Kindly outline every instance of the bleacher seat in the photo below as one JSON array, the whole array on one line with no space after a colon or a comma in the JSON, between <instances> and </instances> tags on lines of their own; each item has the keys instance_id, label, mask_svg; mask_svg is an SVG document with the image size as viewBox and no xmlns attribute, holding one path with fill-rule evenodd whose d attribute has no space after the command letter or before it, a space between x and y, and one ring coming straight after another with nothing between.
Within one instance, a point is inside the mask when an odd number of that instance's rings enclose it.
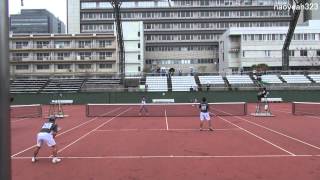
<instances>
[{"instance_id":1,"label":"bleacher seat","mask_svg":"<svg viewBox=\"0 0 320 180\"><path fill-rule=\"evenodd\" d=\"M196 87L197 89L197 85L194 78L194 76L173 76L171 77L172 83L172 91L190 91L191 86L193 88L195 88Z\"/></svg>"},{"instance_id":2,"label":"bleacher seat","mask_svg":"<svg viewBox=\"0 0 320 180\"><path fill-rule=\"evenodd\" d=\"M279 84L283 83L279 78L277 75L263 75L262 74L261 79L263 82L275 84Z\"/></svg>"},{"instance_id":3,"label":"bleacher seat","mask_svg":"<svg viewBox=\"0 0 320 180\"><path fill-rule=\"evenodd\" d=\"M320 83L320 74L309 74L308 76L314 81L317 83Z\"/></svg>"},{"instance_id":4,"label":"bleacher seat","mask_svg":"<svg viewBox=\"0 0 320 180\"><path fill-rule=\"evenodd\" d=\"M51 79L49 83L41 90L44 92L75 92L79 91L84 80L82 79Z\"/></svg>"},{"instance_id":5,"label":"bleacher seat","mask_svg":"<svg viewBox=\"0 0 320 180\"><path fill-rule=\"evenodd\" d=\"M47 81L47 79L19 79L15 80L12 80L10 84L10 92L13 93L24 93L22 92L34 93L38 92L45 84Z\"/></svg>"},{"instance_id":6,"label":"bleacher seat","mask_svg":"<svg viewBox=\"0 0 320 180\"><path fill-rule=\"evenodd\" d=\"M166 76L147 76L146 79L147 91L150 92L164 92L168 91L167 78Z\"/></svg>"},{"instance_id":7,"label":"bleacher seat","mask_svg":"<svg viewBox=\"0 0 320 180\"><path fill-rule=\"evenodd\" d=\"M200 84L203 85L208 85L206 84L215 85L224 85L224 81L222 77L223 76L198 76L199 78Z\"/></svg>"},{"instance_id":8,"label":"bleacher seat","mask_svg":"<svg viewBox=\"0 0 320 180\"><path fill-rule=\"evenodd\" d=\"M104 84L109 85L116 84L120 84L120 78L96 78L92 79L87 79L87 81L85 83L86 85L91 84L97 85Z\"/></svg>"},{"instance_id":9,"label":"bleacher seat","mask_svg":"<svg viewBox=\"0 0 320 180\"><path fill-rule=\"evenodd\" d=\"M121 79L118 77L104 77L102 78L98 78L86 79L82 87L81 86L81 91L93 92L96 91L107 91L124 88L121 85Z\"/></svg>"},{"instance_id":10,"label":"bleacher seat","mask_svg":"<svg viewBox=\"0 0 320 180\"><path fill-rule=\"evenodd\" d=\"M250 79L249 75L227 75L226 77L229 83L229 84L234 85L244 85L253 84L253 82L251 78Z\"/></svg>"},{"instance_id":11,"label":"bleacher seat","mask_svg":"<svg viewBox=\"0 0 320 180\"><path fill-rule=\"evenodd\" d=\"M281 75L282 78L289 84L308 84L312 82L305 76L303 75Z\"/></svg>"}]
</instances>

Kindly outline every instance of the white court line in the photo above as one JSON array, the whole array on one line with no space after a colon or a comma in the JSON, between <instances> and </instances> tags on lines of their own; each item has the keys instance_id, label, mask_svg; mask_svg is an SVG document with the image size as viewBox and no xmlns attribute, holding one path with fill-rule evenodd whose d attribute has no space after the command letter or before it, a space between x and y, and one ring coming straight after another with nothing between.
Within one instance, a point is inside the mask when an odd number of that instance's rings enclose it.
<instances>
[{"instance_id":1,"label":"white court line","mask_svg":"<svg viewBox=\"0 0 320 180\"><path fill-rule=\"evenodd\" d=\"M313 115L315 116L309 115L302 115L302 118L304 116L317 119L320 119L320 117ZM281 112L289 114L292 114L293 115L291 111L289 113L289 111L275 110L271 110L274 111ZM297 116L299 116L298 114Z\"/></svg>"},{"instance_id":2,"label":"white court line","mask_svg":"<svg viewBox=\"0 0 320 180\"><path fill-rule=\"evenodd\" d=\"M96 130L96 132L120 132L137 131L199 131L199 129L168 129L170 130L164 129L107 129L103 130ZM214 129L214 131L235 131L235 130L239 131L241 129L237 128L225 128L227 129L222 128L220 129Z\"/></svg>"},{"instance_id":3,"label":"white court line","mask_svg":"<svg viewBox=\"0 0 320 180\"><path fill-rule=\"evenodd\" d=\"M165 114L166 126L166 130L169 130L168 121L167 113L166 112L166 108L165 110Z\"/></svg>"},{"instance_id":4,"label":"white court line","mask_svg":"<svg viewBox=\"0 0 320 180\"><path fill-rule=\"evenodd\" d=\"M250 121L246 119L239 117L235 117L237 118L247 122L254 125L270 131L279 135L281 135L288 138L301 143L307 145L316 149L320 150L320 147L316 146L301 140L285 134L275 130L269 128L264 126Z\"/></svg>"},{"instance_id":5,"label":"white court line","mask_svg":"<svg viewBox=\"0 0 320 180\"><path fill-rule=\"evenodd\" d=\"M126 112L132 108L128 108L128 109L111 118L94 129L85 134L79 138L72 142L66 146L60 149L58 152L59 153L66 149L72 145L76 143L82 139L86 137L92 133L93 132L97 130L113 120L114 119L120 116L120 115L125 113Z\"/></svg>"},{"instance_id":6,"label":"white court line","mask_svg":"<svg viewBox=\"0 0 320 180\"><path fill-rule=\"evenodd\" d=\"M289 114L292 114L292 112L280 110L276 110L272 109L272 111L281 112Z\"/></svg>"},{"instance_id":7,"label":"white court line","mask_svg":"<svg viewBox=\"0 0 320 180\"><path fill-rule=\"evenodd\" d=\"M64 156L59 156L59 158L66 159L147 159L166 158L200 158L204 159L217 158L283 158L281 157L290 158L309 157L320 157L320 155L294 155L296 156L288 155L222 155L202 156L191 156L177 155L149 156L124 156L118 155L120 156ZM26 159L29 160L33 157L29 156L31 157L16 157L10 158L13 160L22 160ZM48 159L52 157L50 157L36 157L39 159Z\"/></svg>"},{"instance_id":8,"label":"white court line","mask_svg":"<svg viewBox=\"0 0 320 180\"><path fill-rule=\"evenodd\" d=\"M307 117L318 119L320 119L320 117L316 116L313 116L307 115Z\"/></svg>"},{"instance_id":9,"label":"white court line","mask_svg":"<svg viewBox=\"0 0 320 180\"><path fill-rule=\"evenodd\" d=\"M263 141L269 144L270 144L275 147L293 156L297 156L295 154L275 144L255 134L235 124L221 117L218 117L228 123L233 125L241 129L249 134L250 134Z\"/></svg>"},{"instance_id":10,"label":"white court line","mask_svg":"<svg viewBox=\"0 0 320 180\"><path fill-rule=\"evenodd\" d=\"M13 122L20 122L20 121L26 121L27 120L29 121L29 119L31 119L31 118L22 118L22 119L12 120L10 122L14 123ZM30 121L31 121L31 120Z\"/></svg>"},{"instance_id":11,"label":"white court line","mask_svg":"<svg viewBox=\"0 0 320 180\"><path fill-rule=\"evenodd\" d=\"M72 128L66 131L59 133L58 133L56 137L58 137L71 131L78 128L91 122L97 119L99 117L95 117L91 119ZM19 152L12 155L10 156L13 157L14 157L31 149L37 146L35 145L31 146L30 147L23 150ZM108 113L112 112L118 109L120 108L118 108L109 112Z\"/></svg>"}]
</instances>

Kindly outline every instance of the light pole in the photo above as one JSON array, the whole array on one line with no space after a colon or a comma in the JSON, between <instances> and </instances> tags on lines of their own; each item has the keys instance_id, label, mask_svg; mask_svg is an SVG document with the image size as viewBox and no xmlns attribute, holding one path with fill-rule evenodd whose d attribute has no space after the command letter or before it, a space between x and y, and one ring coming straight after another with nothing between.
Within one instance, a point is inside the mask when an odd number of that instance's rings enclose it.
<instances>
[{"instance_id":1,"label":"light pole","mask_svg":"<svg viewBox=\"0 0 320 180\"><path fill-rule=\"evenodd\" d=\"M10 145L10 131L9 110L10 105L9 98L9 81L10 77L9 72L9 58L8 54L9 50L9 31L8 26L9 22L8 13L8 0L0 0L0 82L1 86L0 91L0 97L1 101L0 106L0 176L2 180L10 180L11 176Z\"/></svg>"}]
</instances>

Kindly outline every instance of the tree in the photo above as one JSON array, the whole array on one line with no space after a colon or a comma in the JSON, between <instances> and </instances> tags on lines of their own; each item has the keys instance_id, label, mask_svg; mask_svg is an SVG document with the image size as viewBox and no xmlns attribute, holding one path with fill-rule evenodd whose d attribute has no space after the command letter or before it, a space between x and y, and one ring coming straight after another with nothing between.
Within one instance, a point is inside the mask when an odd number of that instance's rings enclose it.
<instances>
[{"instance_id":1,"label":"tree","mask_svg":"<svg viewBox=\"0 0 320 180\"><path fill-rule=\"evenodd\" d=\"M261 63L263 64L255 64L251 66L252 68L252 70L257 70L255 71L260 72L267 71L269 68L267 64Z\"/></svg>"},{"instance_id":2,"label":"tree","mask_svg":"<svg viewBox=\"0 0 320 180\"><path fill-rule=\"evenodd\" d=\"M264 72L268 70L268 68L269 68L267 64L258 64L257 67L257 71L261 71L259 72L263 71Z\"/></svg>"},{"instance_id":3,"label":"tree","mask_svg":"<svg viewBox=\"0 0 320 180\"><path fill-rule=\"evenodd\" d=\"M174 68L170 68L169 71L170 75L173 75L175 71L175 69Z\"/></svg>"}]
</instances>

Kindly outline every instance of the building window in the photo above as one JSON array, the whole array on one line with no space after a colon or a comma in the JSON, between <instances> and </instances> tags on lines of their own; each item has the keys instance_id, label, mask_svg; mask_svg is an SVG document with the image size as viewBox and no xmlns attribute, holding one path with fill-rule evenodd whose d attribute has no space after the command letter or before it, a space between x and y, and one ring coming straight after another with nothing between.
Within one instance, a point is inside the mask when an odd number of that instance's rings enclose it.
<instances>
[{"instance_id":1,"label":"building window","mask_svg":"<svg viewBox=\"0 0 320 180\"><path fill-rule=\"evenodd\" d=\"M16 48L19 49L23 48L28 46L28 42L26 41L22 42L16 42Z\"/></svg>"},{"instance_id":2,"label":"building window","mask_svg":"<svg viewBox=\"0 0 320 180\"><path fill-rule=\"evenodd\" d=\"M112 69L112 64L99 64L99 69Z\"/></svg>"},{"instance_id":3,"label":"building window","mask_svg":"<svg viewBox=\"0 0 320 180\"><path fill-rule=\"evenodd\" d=\"M244 58L245 56L245 52L244 50L242 55L243 55Z\"/></svg>"},{"instance_id":4,"label":"building window","mask_svg":"<svg viewBox=\"0 0 320 180\"><path fill-rule=\"evenodd\" d=\"M15 68L16 66L16 70L28 70L29 69L29 65L16 65Z\"/></svg>"},{"instance_id":5,"label":"building window","mask_svg":"<svg viewBox=\"0 0 320 180\"><path fill-rule=\"evenodd\" d=\"M104 60L108 57L112 57L112 52L99 52L99 60Z\"/></svg>"},{"instance_id":6,"label":"building window","mask_svg":"<svg viewBox=\"0 0 320 180\"><path fill-rule=\"evenodd\" d=\"M57 69L71 69L71 65L69 64L58 64L57 67Z\"/></svg>"},{"instance_id":7,"label":"building window","mask_svg":"<svg viewBox=\"0 0 320 180\"><path fill-rule=\"evenodd\" d=\"M12 60L16 61L20 61L26 59L30 58L29 57L29 53L13 53Z\"/></svg>"},{"instance_id":8,"label":"building window","mask_svg":"<svg viewBox=\"0 0 320 180\"><path fill-rule=\"evenodd\" d=\"M49 41L37 41L36 43L36 47L39 48L49 48Z\"/></svg>"},{"instance_id":9,"label":"building window","mask_svg":"<svg viewBox=\"0 0 320 180\"><path fill-rule=\"evenodd\" d=\"M140 32L138 32L138 37L140 37Z\"/></svg>"},{"instance_id":10,"label":"building window","mask_svg":"<svg viewBox=\"0 0 320 180\"><path fill-rule=\"evenodd\" d=\"M78 67L80 69L91 69L91 64L79 64Z\"/></svg>"},{"instance_id":11,"label":"building window","mask_svg":"<svg viewBox=\"0 0 320 180\"><path fill-rule=\"evenodd\" d=\"M139 61L141 59L141 55L139 53L138 58Z\"/></svg>"},{"instance_id":12,"label":"building window","mask_svg":"<svg viewBox=\"0 0 320 180\"><path fill-rule=\"evenodd\" d=\"M38 60L50 60L49 53L36 53L37 59Z\"/></svg>"},{"instance_id":13,"label":"building window","mask_svg":"<svg viewBox=\"0 0 320 180\"><path fill-rule=\"evenodd\" d=\"M305 56L306 57L308 53L307 54L307 50L300 50L300 56Z\"/></svg>"},{"instance_id":14,"label":"building window","mask_svg":"<svg viewBox=\"0 0 320 180\"><path fill-rule=\"evenodd\" d=\"M92 59L91 54L91 52L79 52L78 57L77 55L77 60L91 60Z\"/></svg>"},{"instance_id":15,"label":"building window","mask_svg":"<svg viewBox=\"0 0 320 180\"><path fill-rule=\"evenodd\" d=\"M201 0L200 3L201 6L208 6L209 5L209 1L207 0Z\"/></svg>"},{"instance_id":16,"label":"building window","mask_svg":"<svg viewBox=\"0 0 320 180\"><path fill-rule=\"evenodd\" d=\"M140 48L140 43L138 43L138 48Z\"/></svg>"},{"instance_id":17,"label":"building window","mask_svg":"<svg viewBox=\"0 0 320 180\"><path fill-rule=\"evenodd\" d=\"M72 42L68 41L56 41L55 43L55 47L56 49L63 48L70 48L70 43Z\"/></svg>"},{"instance_id":18,"label":"building window","mask_svg":"<svg viewBox=\"0 0 320 180\"><path fill-rule=\"evenodd\" d=\"M70 52L66 52L62 53L64 52L61 52L57 53L57 60L64 60L66 58L70 58L70 54L71 56Z\"/></svg>"},{"instance_id":19,"label":"building window","mask_svg":"<svg viewBox=\"0 0 320 180\"><path fill-rule=\"evenodd\" d=\"M37 70L45 70L49 69L49 65L47 64L41 65L43 64L39 65L36 65Z\"/></svg>"},{"instance_id":20,"label":"building window","mask_svg":"<svg viewBox=\"0 0 320 180\"><path fill-rule=\"evenodd\" d=\"M317 50L316 53L317 56L320 56L320 50Z\"/></svg>"},{"instance_id":21,"label":"building window","mask_svg":"<svg viewBox=\"0 0 320 180\"><path fill-rule=\"evenodd\" d=\"M295 51L294 50L290 50L289 52L289 56L292 56L293 57L295 53Z\"/></svg>"},{"instance_id":22,"label":"building window","mask_svg":"<svg viewBox=\"0 0 320 180\"><path fill-rule=\"evenodd\" d=\"M99 48L104 48L108 46L111 46L112 42L109 40L99 40Z\"/></svg>"},{"instance_id":23,"label":"building window","mask_svg":"<svg viewBox=\"0 0 320 180\"><path fill-rule=\"evenodd\" d=\"M91 48L91 41L79 41L78 47L81 48Z\"/></svg>"},{"instance_id":24,"label":"building window","mask_svg":"<svg viewBox=\"0 0 320 180\"><path fill-rule=\"evenodd\" d=\"M265 57L270 57L271 51L269 50L265 50Z\"/></svg>"}]
</instances>

